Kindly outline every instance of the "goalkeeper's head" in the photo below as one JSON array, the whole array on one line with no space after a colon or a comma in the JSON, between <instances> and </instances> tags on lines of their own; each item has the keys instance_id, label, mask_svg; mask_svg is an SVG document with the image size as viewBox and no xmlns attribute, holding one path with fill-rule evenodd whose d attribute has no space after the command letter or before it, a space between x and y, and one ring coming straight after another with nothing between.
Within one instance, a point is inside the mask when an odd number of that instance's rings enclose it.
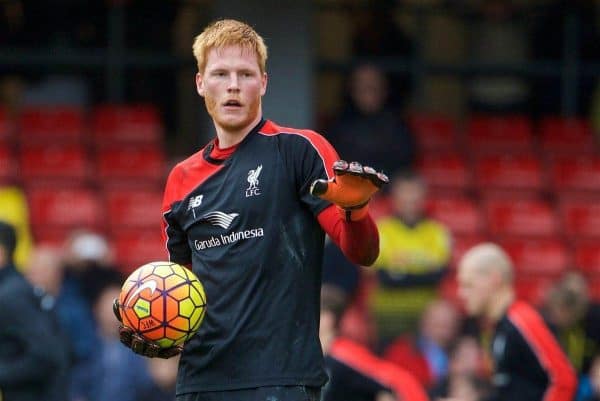
<instances>
[{"instance_id":1,"label":"goalkeeper's head","mask_svg":"<svg viewBox=\"0 0 600 401\"><path fill-rule=\"evenodd\" d=\"M484 316L494 321L501 317L514 298L513 281L513 265L511 259L503 249L494 243L482 243L468 250L460 260L458 274L459 296L463 301L468 314L475 316Z\"/></svg>"},{"instance_id":2,"label":"goalkeeper's head","mask_svg":"<svg viewBox=\"0 0 600 401\"><path fill-rule=\"evenodd\" d=\"M193 53L197 62L198 70L202 75L206 66L208 54L212 49L219 49L231 46L239 46L244 49L256 54L259 68L263 75L266 71L267 48L263 39L251 26L243 22L231 19L223 19L214 22L206 27L202 33L195 37L193 48Z\"/></svg>"}]
</instances>

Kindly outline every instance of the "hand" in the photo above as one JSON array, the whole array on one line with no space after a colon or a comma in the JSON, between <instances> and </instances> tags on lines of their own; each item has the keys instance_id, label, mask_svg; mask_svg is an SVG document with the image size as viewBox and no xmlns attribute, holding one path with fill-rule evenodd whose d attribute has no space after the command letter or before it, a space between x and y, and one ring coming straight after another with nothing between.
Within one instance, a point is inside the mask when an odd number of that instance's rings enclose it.
<instances>
[{"instance_id":1,"label":"hand","mask_svg":"<svg viewBox=\"0 0 600 401\"><path fill-rule=\"evenodd\" d=\"M388 176L368 166L363 166L357 162L347 162L343 160L339 160L333 163L334 178L327 180L319 179L312 183L310 190L311 194L331 202L339 207L348 221L352 221L359 220L367 214L367 207L372 195L380 189L385 184L389 182Z\"/></svg>"},{"instance_id":2,"label":"hand","mask_svg":"<svg viewBox=\"0 0 600 401\"><path fill-rule=\"evenodd\" d=\"M120 312L121 307L117 298L113 300L113 312L120 324L119 327L119 336L122 343L136 353L151 358L156 357L166 359L170 358L181 353L184 348L181 346L174 346L167 348L163 348L154 342L144 339L141 335L137 334L134 330L122 324L122 318Z\"/></svg>"}]
</instances>

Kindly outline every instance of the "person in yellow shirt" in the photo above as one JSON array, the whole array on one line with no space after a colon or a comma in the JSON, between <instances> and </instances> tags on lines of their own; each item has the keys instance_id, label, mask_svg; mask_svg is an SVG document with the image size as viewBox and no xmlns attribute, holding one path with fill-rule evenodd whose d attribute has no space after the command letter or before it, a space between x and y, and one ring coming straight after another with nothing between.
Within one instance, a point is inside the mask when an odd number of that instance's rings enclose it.
<instances>
[{"instance_id":1,"label":"person in yellow shirt","mask_svg":"<svg viewBox=\"0 0 600 401\"><path fill-rule=\"evenodd\" d=\"M415 328L420 315L428 304L436 297L438 285L444 275L451 256L451 238L449 232L442 224L427 217L425 213L425 205L427 190L425 182L415 172L403 171L392 178L391 193L393 204L393 215L381 218L377 222L380 235L380 254L374 266L377 279L377 285L370 299L371 309L378 328L379 336L384 342Z\"/></svg>"},{"instance_id":2,"label":"person in yellow shirt","mask_svg":"<svg viewBox=\"0 0 600 401\"><path fill-rule=\"evenodd\" d=\"M17 245L14 257L16 267L20 270L22 270L32 249L32 237L30 232L28 206L26 198L22 190L15 186L0 186L0 219L14 226L17 234Z\"/></svg>"}]
</instances>

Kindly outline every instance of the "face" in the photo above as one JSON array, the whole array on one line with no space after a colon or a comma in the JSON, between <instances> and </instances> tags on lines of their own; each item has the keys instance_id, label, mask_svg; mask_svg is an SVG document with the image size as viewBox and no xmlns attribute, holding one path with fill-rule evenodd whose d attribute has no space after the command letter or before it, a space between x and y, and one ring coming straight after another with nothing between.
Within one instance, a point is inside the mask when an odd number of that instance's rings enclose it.
<instances>
[{"instance_id":1,"label":"face","mask_svg":"<svg viewBox=\"0 0 600 401\"><path fill-rule=\"evenodd\" d=\"M386 95L386 82L382 73L374 67L370 66L363 66L356 70L352 76L351 89L351 95L354 102L360 111L365 114L370 114L378 112L384 107Z\"/></svg>"},{"instance_id":2,"label":"face","mask_svg":"<svg viewBox=\"0 0 600 401\"><path fill-rule=\"evenodd\" d=\"M424 211L426 194L425 187L419 180L403 180L395 183L392 190L393 192L393 199L395 210L400 216L408 221L412 221L421 217Z\"/></svg>"},{"instance_id":3,"label":"face","mask_svg":"<svg viewBox=\"0 0 600 401\"><path fill-rule=\"evenodd\" d=\"M484 274L477 269L478 268L468 261L462 260L459 266L458 277L458 295L464 304L466 312L472 316L479 316L483 315L489 304L494 294L495 287L497 286L493 279L492 273L488 274Z\"/></svg>"},{"instance_id":4,"label":"face","mask_svg":"<svg viewBox=\"0 0 600 401\"><path fill-rule=\"evenodd\" d=\"M217 126L227 132L236 133L248 128L261 116L261 97L265 94L267 81L266 73L261 73L256 53L240 46L228 46L221 48L213 48L208 52L206 65L204 71L197 74L196 79L197 90L200 96L204 97L207 110Z\"/></svg>"}]
</instances>

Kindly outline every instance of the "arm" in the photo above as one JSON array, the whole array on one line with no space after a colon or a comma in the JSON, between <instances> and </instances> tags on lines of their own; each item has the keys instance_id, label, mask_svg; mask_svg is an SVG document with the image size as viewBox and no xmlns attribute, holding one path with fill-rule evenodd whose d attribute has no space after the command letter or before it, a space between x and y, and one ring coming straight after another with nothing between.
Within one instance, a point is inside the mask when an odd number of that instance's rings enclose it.
<instances>
[{"instance_id":1,"label":"arm","mask_svg":"<svg viewBox=\"0 0 600 401\"><path fill-rule=\"evenodd\" d=\"M373 220L369 214L357 221L346 221L340 214L336 206L330 205L317 216L319 222L324 231L330 236L336 245L338 245L346 257L355 264L367 266L373 264L379 253L379 237L377 228Z\"/></svg>"}]
</instances>

